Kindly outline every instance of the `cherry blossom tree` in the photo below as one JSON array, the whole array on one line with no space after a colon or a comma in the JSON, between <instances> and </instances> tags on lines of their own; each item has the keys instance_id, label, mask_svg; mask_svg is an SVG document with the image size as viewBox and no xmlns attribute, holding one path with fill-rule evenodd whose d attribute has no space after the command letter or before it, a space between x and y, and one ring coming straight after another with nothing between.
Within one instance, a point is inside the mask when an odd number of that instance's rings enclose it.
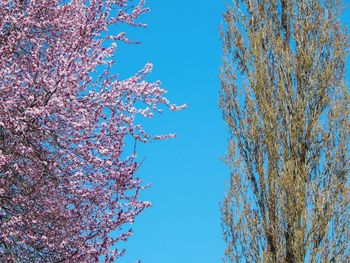
<instances>
[{"instance_id":1,"label":"cherry blossom tree","mask_svg":"<svg viewBox=\"0 0 350 263\"><path fill-rule=\"evenodd\" d=\"M119 248L119 241L124 241L133 233L125 228L141 212L151 204L138 200L139 191L144 188L140 179L135 176L138 164L135 158L136 142L148 142L152 138L135 120L138 116L151 117L165 107L175 110L183 108L172 104L164 97L165 90L159 88L159 82L151 83L144 80L153 67L149 64L129 79L121 80L112 73L117 40L130 43L124 32L114 35L116 25L145 26L135 21L140 15L148 11L142 0L139 4L126 0L72 0L68 1L50 0L0 0L0 7L0 261L5 262L96 262L100 260L112 263L125 252ZM134 150L128 154L125 149L127 142L135 143ZM173 135L156 136L161 140Z\"/></svg>"}]
</instances>

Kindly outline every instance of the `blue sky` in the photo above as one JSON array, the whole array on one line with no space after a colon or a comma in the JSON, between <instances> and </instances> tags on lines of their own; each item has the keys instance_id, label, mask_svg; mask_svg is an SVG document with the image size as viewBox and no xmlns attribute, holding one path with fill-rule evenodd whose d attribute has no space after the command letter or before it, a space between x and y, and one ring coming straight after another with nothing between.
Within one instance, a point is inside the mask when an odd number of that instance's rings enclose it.
<instances>
[{"instance_id":1,"label":"blue sky","mask_svg":"<svg viewBox=\"0 0 350 263\"><path fill-rule=\"evenodd\" d=\"M161 80L163 88L168 90L168 97L172 102L180 104L185 103L190 107L182 112L166 112L145 124L153 134L170 133L174 132L179 136L175 139L166 141L158 141L139 147L139 159L145 159L138 173L139 177L152 184L151 188L143 192L142 199L151 201L154 205L138 217L133 227L135 235L122 245L128 250L119 263L132 263L139 259L145 263L212 263L221 261L225 246L221 234L219 204L224 196L224 181L228 178L229 170L219 158L225 154L228 134L218 106L219 89L218 70L220 64L221 48L218 30L224 8L224 1L178 0L174 1L147 0L147 6L151 8L151 12L145 15L139 20L148 24L146 29L137 28L126 30L130 39L142 41L142 45L119 45L116 70L122 78L130 76L141 68L148 60L154 64L154 70L149 80ZM342 16L343 21L349 24L350 13L348 7Z\"/></svg>"},{"instance_id":2,"label":"blue sky","mask_svg":"<svg viewBox=\"0 0 350 263\"><path fill-rule=\"evenodd\" d=\"M147 23L149 28L125 29L130 39L142 41L142 45L119 45L116 70L122 78L129 76L141 68L148 60L155 65L149 80L161 80L163 88L168 90L168 97L172 102L180 104L185 103L190 107L182 112L166 112L154 119L146 122L149 131L154 134L175 132L178 138L165 141L157 141L139 147L139 159L145 158L138 175L147 182L152 183L152 187L143 193L142 198L151 201L153 205L138 217L133 227L135 235L124 244L127 252L119 262L126 263L134 262L138 259L145 263L165 263L220 262L225 247L221 237L220 215L219 202L223 199L224 181L228 174L227 168L219 158L225 154L227 138L226 130L218 105L219 89L218 70L221 50L218 30L224 6L222 1L206 1L192 0L166 1L148 0L146 5L151 8L151 12L142 16L140 21Z\"/></svg>"}]
</instances>

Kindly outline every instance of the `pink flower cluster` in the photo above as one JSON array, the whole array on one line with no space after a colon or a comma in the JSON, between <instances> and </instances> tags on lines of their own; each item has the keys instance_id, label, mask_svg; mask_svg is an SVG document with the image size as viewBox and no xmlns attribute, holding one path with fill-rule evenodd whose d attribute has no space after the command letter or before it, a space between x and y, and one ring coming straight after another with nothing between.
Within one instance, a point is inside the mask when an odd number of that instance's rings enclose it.
<instances>
[{"instance_id":1,"label":"pink flower cluster","mask_svg":"<svg viewBox=\"0 0 350 263\"><path fill-rule=\"evenodd\" d=\"M127 138L137 141L146 141L151 138L135 120L136 116L152 117L154 112L161 111L160 105L176 110L182 108L170 104L164 97L165 90L159 88L159 83L150 83L144 80L152 68L151 64L127 80L120 80L110 72L116 47L112 40L129 41L123 33L111 36L110 29L120 23L143 26L135 22L139 15L147 11L143 1L133 7L128 0L72 0L68 1L54 0L1 0L0 5L0 241L0 262L95 262L99 261L112 262L123 254L123 250L117 249L117 242L129 238L131 230L125 231L125 224L132 223L137 215L151 204L139 200L138 195L143 186L135 174L138 165L132 153L126 158L124 151ZM158 136L157 139L164 139L170 136Z\"/></svg>"}]
</instances>

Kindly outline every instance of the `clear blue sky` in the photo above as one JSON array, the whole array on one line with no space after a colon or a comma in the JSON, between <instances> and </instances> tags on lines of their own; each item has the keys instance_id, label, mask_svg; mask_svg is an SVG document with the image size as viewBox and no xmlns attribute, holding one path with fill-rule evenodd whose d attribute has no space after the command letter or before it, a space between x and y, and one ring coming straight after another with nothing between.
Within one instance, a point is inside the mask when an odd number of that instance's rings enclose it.
<instances>
[{"instance_id":1,"label":"clear blue sky","mask_svg":"<svg viewBox=\"0 0 350 263\"><path fill-rule=\"evenodd\" d=\"M187 0L170 1L148 0L146 5L151 8L151 12L142 16L140 21L147 23L149 28L125 29L130 39L142 41L142 45L119 45L116 70L122 77L126 77L137 71L148 61L154 63L154 70L148 79L153 80L161 80L163 88L168 90L168 97L172 102L180 104L185 103L190 107L182 112L166 112L146 124L153 134L172 132L177 133L177 139L158 141L139 147L139 158L146 157L137 175L147 182L152 183L152 187L143 193L142 198L151 201L153 205L138 217L133 227L135 235L124 244L127 252L119 262L132 263L139 259L146 263L205 263L220 262L225 247L221 237L220 214L219 203L222 199L224 190L224 181L228 174L227 168L219 158L225 154L227 140L226 127L223 121L218 107L219 87L218 72L221 50L218 30L224 6L222 1L211 1Z\"/></svg>"},{"instance_id":2,"label":"clear blue sky","mask_svg":"<svg viewBox=\"0 0 350 263\"><path fill-rule=\"evenodd\" d=\"M207 1L195 0L162 1L158 0L148 0L147 4L152 10L140 20L148 24L149 28L126 30L130 39L142 41L142 45L137 46L119 45L117 72L121 73L121 77L127 77L141 68L148 60L156 66L149 80L161 80L163 88L168 89L168 97L171 101L179 104L186 103L190 107L182 112L166 112L151 121L147 121L146 125L153 134L177 132L178 137L172 140L156 142L139 147L139 159L146 158L137 175L153 186L142 194L143 200L150 200L154 205L138 217L133 227L135 235L122 245L128 250L119 263L132 263L139 259L144 263L213 263L221 261L224 249L221 233L219 203L223 198L224 182L228 177L228 169L219 158L225 154L228 135L218 107L219 88L218 69L220 64L221 48L218 30L224 8L224 0ZM341 17L349 25L350 17L349 7Z\"/></svg>"}]
</instances>

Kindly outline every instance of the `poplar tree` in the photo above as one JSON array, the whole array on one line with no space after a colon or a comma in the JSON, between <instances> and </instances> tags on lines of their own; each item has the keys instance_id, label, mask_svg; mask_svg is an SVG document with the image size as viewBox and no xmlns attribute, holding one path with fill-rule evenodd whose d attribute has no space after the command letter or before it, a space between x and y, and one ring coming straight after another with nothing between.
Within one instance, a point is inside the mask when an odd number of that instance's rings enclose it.
<instances>
[{"instance_id":1,"label":"poplar tree","mask_svg":"<svg viewBox=\"0 0 350 263\"><path fill-rule=\"evenodd\" d=\"M274 1L256 0L236 0L226 8L221 34L223 45L223 60L221 70L221 93L220 106L230 131L230 139L226 161L232 170L222 208L222 219L223 233L227 246L224 258L226 262L350 262L349 152L349 100L348 89L344 79L346 58L349 48L348 34L340 20L343 2L336 0L278 0Z\"/></svg>"}]
</instances>

